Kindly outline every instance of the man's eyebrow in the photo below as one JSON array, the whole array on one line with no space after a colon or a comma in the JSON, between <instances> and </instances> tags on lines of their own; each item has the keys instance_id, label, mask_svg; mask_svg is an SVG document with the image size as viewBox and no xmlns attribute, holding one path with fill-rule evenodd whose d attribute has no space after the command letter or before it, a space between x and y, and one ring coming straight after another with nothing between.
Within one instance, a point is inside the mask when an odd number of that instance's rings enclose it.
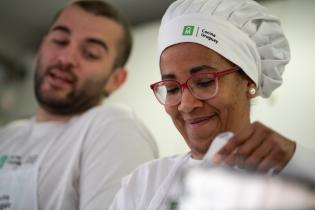
<instances>
[{"instance_id":1,"label":"man's eyebrow","mask_svg":"<svg viewBox=\"0 0 315 210\"><path fill-rule=\"evenodd\" d=\"M105 49L105 51L107 51L108 53L109 49L108 46L105 42L100 39L94 38L87 38L87 43L93 43L98 45ZM63 25L57 25L53 27L52 28L50 31L59 31L69 34L71 34L71 32L69 28Z\"/></svg>"},{"instance_id":2,"label":"man's eyebrow","mask_svg":"<svg viewBox=\"0 0 315 210\"><path fill-rule=\"evenodd\" d=\"M51 31L61 31L68 34L71 34L71 32L69 28L65 26L61 25L57 25L53 27L52 27Z\"/></svg>"},{"instance_id":3,"label":"man's eyebrow","mask_svg":"<svg viewBox=\"0 0 315 210\"><path fill-rule=\"evenodd\" d=\"M103 40L95 38L88 38L87 41L87 43L91 43L96 44L102 47L103 49L104 47L104 50L108 52L109 50L108 46Z\"/></svg>"}]
</instances>

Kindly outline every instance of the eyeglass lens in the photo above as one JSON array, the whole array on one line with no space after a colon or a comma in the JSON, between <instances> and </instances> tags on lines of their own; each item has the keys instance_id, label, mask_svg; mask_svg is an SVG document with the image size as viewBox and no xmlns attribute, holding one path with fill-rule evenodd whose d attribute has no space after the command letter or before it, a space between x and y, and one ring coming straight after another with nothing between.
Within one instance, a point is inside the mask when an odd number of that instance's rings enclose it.
<instances>
[{"instance_id":1,"label":"eyeglass lens","mask_svg":"<svg viewBox=\"0 0 315 210\"><path fill-rule=\"evenodd\" d=\"M188 79L186 83L181 84L174 80L167 80L160 83L155 89L155 93L158 99L162 104L169 105L174 105L180 102L180 101L182 97L182 93L183 89L187 86L193 96L199 99L207 99L212 97L216 94L217 88L216 80L215 80L211 74L197 74Z\"/></svg>"}]
</instances>

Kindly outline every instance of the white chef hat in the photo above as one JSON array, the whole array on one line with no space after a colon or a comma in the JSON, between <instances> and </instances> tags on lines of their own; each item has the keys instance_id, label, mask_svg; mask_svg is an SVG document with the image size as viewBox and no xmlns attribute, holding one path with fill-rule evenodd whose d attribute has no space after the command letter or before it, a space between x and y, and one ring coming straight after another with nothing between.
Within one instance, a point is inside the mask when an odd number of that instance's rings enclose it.
<instances>
[{"instance_id":1,"label":"white chef hat","mask_svg":"<svg viewBox=\"0 0 315 210\"><path fill-rule=\"evenodd\" d=\"M281 85L282 81L282 75L285 65L290 61L290 51L287 39L284 35L278 18L270 14L268 10L253 0L177 0L170 5L163 17L159 32L159 56L168 47L172 45L184 42L191 42L200 44L209 48L217 52L240 67L255 83L258 91L258 95L265 97L269 97L272 91Z\"/></svg>"}]
</instances>

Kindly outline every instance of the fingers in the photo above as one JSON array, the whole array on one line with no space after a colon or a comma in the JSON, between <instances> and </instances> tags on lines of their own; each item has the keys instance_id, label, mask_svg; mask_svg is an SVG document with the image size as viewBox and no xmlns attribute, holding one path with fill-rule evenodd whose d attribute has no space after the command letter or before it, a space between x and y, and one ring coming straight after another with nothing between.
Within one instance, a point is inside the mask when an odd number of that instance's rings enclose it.
<instances>
[{"instance_id":1,"label":"fingers","mask_svg":"<svg viewBox=\"0 0 315 210\"><path fill-rule=\"evenodd\" d=\"M243 168L244 160L248 158L263 142L265 140L262 138L264 131L265 133L264 129L260 129L257 125L257 123L254 123L250 125L241 130L240 132L235 134L231 139L218 153L221 162L224 160L225 163L231 166L236 165L237 165L242 168Z\"/></svg>"},{"instance_id":2,"label":"fingers","mask_svg":"<svg viewBox=\"0 0 315 210\"><path fill-rule=\"evenodd\" d=\"M268 141L264 141L259 148L256 149L246 160L244 164L245 164L245 168L249 169L250 170L257 170L258 167L264 160L265 159L271 154L273 148L273 144L272 144Z\"/></svg>"},{"instance_id":3,"label":"fingers","mask_svg":"<svg viewBox=\"0 0 315 210\"><path fill-rule=\"evenodd\" d=\"M265 173L272 169L278 171L282 169L287 163L291 158L294 152L295 144L292 140L287 139L271 129L264 125L258 122L256 122L245 128L238 133L221 149L219 151L215 157L217 162L224 163L232 167L236 166L240 168L259 171Z\"/></svg>"},{"instance_id":4,"label":"fingers","mask_svg":"<svg viewBox=\"0 0 315 210\"><path fill-rule=\"evenodd\" d=\"M272 151L266 156L262 162L258 164L257 170L263 172L267 172L273 169L273 173L277 173L281 171L286 165L292 157L294 152L295 147L295 143L290 140L286 139L283 137L277 134L276 136L279 141L275 141L274 138L270 139L269 141L273 143L272 147Z\"/></svg>"},{"instance_id":5,"label":"fingers","mask_svg":"<svg viewBox=\"0 0 315 210\"><path fill-rule=\"evenodd\" d=\"M228 157L228 161L226 162L234 162L232 159L234 158L229 156L234 155L237 153L237 152L240 146L241 145L249 139L253 133L254 130L249 126L239 133L234 135L225 145L223 148L221 148L213 158L213 162L218 164L224 160L226 160Z\"/></svg>"},{"instance_id":6,"label":"fingers","mask_svg":"<svg viewBox=\"0 0 315 210\"><path fill-rule=\"evenodd\" d=\"M271 151L269 155L265 157L261 163L260 162L257 168L257 171L264 173L268 173L269 172L273 174L278 173L281 169L281 167L274 161L274 157L277 156L277 152L274 150Z\"/></svg>"},{"instance_id":7,"label":"fingers","mask_svg":"<svg viewBox=\"0 0 315 210\"><path fill-rule=\"evenodd\" d=\"M267 142L266 137L269 135L266 135L266 130L253 125L252 128L254 131L250 137L246 139L243 144L239 146L236 161L236 165L241 168L244 168L252 170L256 168L256 164L258 163L270 152L271 148L268 141Z\"/></svg>"}]
</instances>

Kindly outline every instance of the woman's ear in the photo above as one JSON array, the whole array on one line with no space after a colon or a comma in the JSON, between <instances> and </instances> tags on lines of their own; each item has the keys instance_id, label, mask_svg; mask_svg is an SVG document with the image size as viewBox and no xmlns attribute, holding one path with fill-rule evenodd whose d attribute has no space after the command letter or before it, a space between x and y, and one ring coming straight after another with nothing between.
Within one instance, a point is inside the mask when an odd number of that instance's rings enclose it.
<instances>
[{"instance_id":1,"label":"woman's ear","mask_svg":"<svg viewBox=\"0 0 315 210\"><path fill-rule=\"evenodd\" d=\"M128 73L126 69L122 67L122 68L115 69L114 71L108 80L104 88L104 95L108 95L112 93L121 87L125 82L127 78L128 74Z\"/></svg>"}]
</instances>

